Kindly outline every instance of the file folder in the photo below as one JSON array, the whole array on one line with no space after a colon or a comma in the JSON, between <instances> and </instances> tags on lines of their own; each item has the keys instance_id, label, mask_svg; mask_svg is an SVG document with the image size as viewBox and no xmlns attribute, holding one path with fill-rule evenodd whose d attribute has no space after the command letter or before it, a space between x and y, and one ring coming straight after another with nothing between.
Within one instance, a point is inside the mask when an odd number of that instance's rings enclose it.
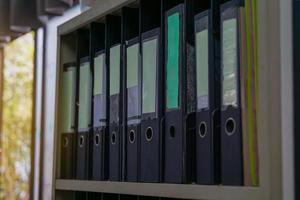
<instances>
[{"instance_id":1,"label":"file folder","mask_svg":"<svg viewBox=\"0 0 300 200\"><path fill-rule=\"evenodd\" d=\"M90 141L92 130L91 131L92 125L92 77L90 57L90 30L78 30L78 42L77 46L78 50L79 66L78 70L79 76L79 81L78 86L79 90L78 101L78 124L77 131L78 129L77 138L77 152L76 175L77 179L88 179L91 173L89 163Z\"/></svg>"},{"instance_id":2,"label":"file folder","mask_svg":"<svg viewBox=\"0 0 300 200\"><path fill-rule=\"evenodd\" d=\"M124 174L125 180L133 182L138 181L139 175L140 141L140 128L141 106L141 76L140 61L139 18L139 8L132 8L124 7L122 10L122 19L124 50L124 77L123 81L124 99L123 103L124 117L124 156L125 166Z\"/></svg>"},{"instance_id":3,"label":"file folder","mask_svg":"<svg viewBox=\"0 0 300 200\"><path fill-rule=\"evenodd\" d=\"M91 109L92 87L92 76L90 66L90 57L85 57L80 59L79 74L79 91L78 114L78 127L77 150L77 179L87 179L89 174L89 168L88 164L89 160L88 158L89 146L89 136L91 125Z\"/></svg>"},{"instance_id":4,"label":"file folder","mask_svg":"<svg viewBox=\"0 0 300 200\"><path fill-rule=\"evenodd\" d=\"M194 18L186 13L191 13L191 1L187 1L182 4L180 4L167 11L165 14L165 51L166 89L165 122L165 142L164 175L165 182L178 183L184 183L193 181L194 177L195 167L195 121L196 99L196 84L194 56L194 41L193 19Z\"/></svg>"},{"instance_id":5,"label":"file folder","mask_svg":"<svg viewBox=\"0 0 300 200\"><path fill-rule=\"evenodd\" d=\"M256 15L257 17L255 1L251 0L245 2L245 7L239 7L240 41L240 59L241 67L240 71L241 77L241 99L242 117L243 149L243 156L244 186L259 186L259 161L257 137L258 137L257 129L258 119L257 115L258 111L258 94L259 90L258 85L258 77L257 38L257 22Z\"/></svg>"},{"instance_id":6,"label":"file folder","mask_svg":"<svg viewBox=\"0 0 300 200\"><path fill-rule=\"evenodd\" d=\"M161 172L162 168L161 159L162 149L161 145L162 141L162 125L163 121L162 116L162 89L160 88L163 85L162 80L162 73L163 75L160 59L160 29L158 28L145 33L142 36L142 64L143 68L142 85L142 92L143 96L142 101L142 122L141 131L142 135L141 150L141 180L147 182L159 182L161 179Z\"/></svg>"},{"instance_id":7,"label":"file folder","mask_svg":"<svg viewBox=\"0 0 300 200\"><path fill-rule=\"evenodd\" d=\"M141 39L141 49L142 55L141 59L142 69L142 105L141 128L141 149L140 182L158 182L162 181L162 162L163 122L163 111L164 107L163 94L164 85L163 78L162 55L163 51L161 50L162 44L161 35L161 14L153 15L151 13L160 13L161 9L161 4L160 0L151 1L145 0L140 1L141 11L141 30L142 34Z\"/></svg>"},{"instance_id":8,"label":"file folder","mask_svg":"<svg viewBox=\"0 0 300 200\"><path fill-rule=\"evenodd\" d=\"M75 130L75 121L76 99L77 67L76 63L67 63L63 65L62 79L61 84L61 101L60 105L61 111L61 122L60 126L61 134L61 179L71 179L74 177L75 167L75 143L76 139Z\"/></svg>"},{"instance_id":9,"label":"file folder","mask_svg":"<svg viewBox=\"0 0 300 200\"><path fill-rule=\"evenodd\" d=\"M215 17L213 10L213 5L211 6L208 0L206 7L202 7L202 12L201 12L195 16L195 37L196 59L197 104L196 125L196 182L200 184L216 184L220 182L220 148L219 150L220 142L220 81L215 80L219 80L220 62L218 54L220 49L219 42L219 31L214 24L218 23L219 19ZM208 8L210 10L203 10Z\"/></svg>"},{"instance_id":10,"label":"file folder","mask_svg":"<svg viewBox=\"0 0 300 200\"><path fill-rule=\"evenodd\" d=\"M121 44L121 16L116 16L108 15L106 18L106 53L109 65L109 139L110 143L109 148L109 179L112 181L120 181L122 172L122 111L123 107L122 102L123 92L121 84L123 71L122 67L122 52L123 52Z\"/></svg>"},{"instance_id":11,"label":"file folder","mask_svg":"<svg viewBox=\"0 0 300 200\"><path fill-rule=\"evenodd\" d=\"M222 105L221 110L221 165L222 183L225 185L243 185L243 160L242 155L243 151L242 146L241 100L240 83L240 74L239 43L239 18L238 5L234 0L221 5L221 62L222 72L221 101Z\"/></svg>"},{"instance_id":12,"label":"file folder","mask_svg":"<svg viewBox=\"0 0 300 200\"><path fill-rule=\"evenodd\" d=\"M101 23L91 23L91 46L93 72L93 137L92 135L93 141L92 143L93 147L91 154L92 156L92 178L95 180L104 180L107 178L108 160L108 133L108 119L107 98L108 84L106 63L105 44L105 25Z\"/></svg>"}]
</instances>

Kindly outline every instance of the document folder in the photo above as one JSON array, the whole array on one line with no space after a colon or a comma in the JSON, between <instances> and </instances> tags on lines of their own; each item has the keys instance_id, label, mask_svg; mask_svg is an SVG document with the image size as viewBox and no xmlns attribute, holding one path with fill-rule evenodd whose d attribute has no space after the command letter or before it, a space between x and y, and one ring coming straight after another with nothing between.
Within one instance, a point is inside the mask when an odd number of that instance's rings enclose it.
<instances>
[{"instance_id":1,"label":"document folder","mask_svg":"<svg viewBox=\"0 0 300 200\"><path fill-rule=\"evenodd\" d=\"M61 100L60 101L61 121L60 125L61 139L61 179L70 179L74 178L75 166L75 143L76 139L75 130L75 121L76 99L77 65L75 61L75 63L67 63L63 65L63 70L61 78L61 92L60 96Z\"/></svg>"},{"instance_id":2,"label":"document folder","mask_svg":"<svg viewBox=\"0 0 300 200\"><path fill-rule=\"evenodd\" d=\"M108 147L109 143L107 141L109 140L108 135L108 119L107 98L108 84L106 59L105 48L105 25L101 23L91 23L91 43L92 51L91 51L93 59L92 58L93 74L93 134L92 138L93 140L92 144L93 148L91 154L92 152L92 178L95 180L103 180L107 179L108 159Z\"/></svg>"},{"instance_id":3,"label":"document folder","mask_svg":"<svg viewBox=\"0 0 300 200\"><path fill-rule=\"evenodd\" d=\"M112 181L120 181L122 172L122 127L122 100L123 92L121 82L122 84L122 73L123 75L122 62L121 31L121 17L117 16L108 15L106 18L106 53L109 65L109 138L110 142L109 149L109 179Z\"/></svg>"},{"instance_id":4,"label":"document folder","mask_svg":"<svg viewBox=\"0 0 300 200\"><path fill-rule=\"evenodd\" d=\"M242 134L241 111L240 75L239 44L239 18L238 5L234 0L221 5L221 55L222 77L221 99L222 103L221 114L221 164L222 184L227 185L243 185L243 160L242 155L243 151L242 146Z\"/></svg>"},{"instance_id":5,"label":"document folder","mask_svg":"<svg viewBox=\"0 0 300 200\"><path fill-rule=\"evenodd\" d=\"M194 48L193 25L189 26L191 21L193 24L193 18L190 18L187 13L191 11L190 1L186 1L184 4L180 4L169 10L165 14L165 54L166 82L165 129L165 149L164 176L165 182L178 183L185 183L194 180L195 162L195 119L196 101L195 94L196 84L195 77Z\"/></svg>"},{"instance_id":6,"label":"document folder","mask_svg":"<svg viewBox=\"0 0 300 200\"><path fill-rule=\"evenodd\" d=\"M78 113L78 122L77 155L77 179L88 179L88 172L89 168L88 164L89 140L89 136L91 125L91 113L92 81L92 76L90 66L90 57L85 57L80 60L79 73L79 99L78 106L79 104Z\"/></svg>"},{"instance_id":7,"label":"document folder","mask_svg":"<svg viewBox=\"0 0 300 200\"><path fill-rule=\"evenodd\" d=\"M243 156L244 186L258 186L260 181L259 178L259 166L258 137L258 94L259 90L258 85L258 64L257 47L258 43L257 38L257 21L256 17L257 15L256 2L252 0L245 2L245 7L239 7L240 40L240 59L241 67L240 71L241 77L240 84L241 82L241 99L242 117L243 149Z\"/></svg>"},{"instance_id":8,"label":"document folder","mask_svg":"<svg viewBox=\"0 0 300 200\"><path fill-rule=\"evenodd\" d=\"M216 28L215 24L218 24L219 19L214 16L213 8L201 12L195 16L195 35L196 61L197 103L196 126L196 182L200 184L215 184L219 183L220 175L220 120L220 84L219 77L220 65L219 52L220 48L219 43L219 28ZM213 7L208 0L206 9Z\"/></svg>"},{"instance_id":9,"label":"document folder","mask_svg":"<svg viewBox=\"0 0 300 200\"><path fill-rule=\"evenodd\" d=\"M162 111L163 105L162 98L162 89L163 85L162 78L163 71L162 70L160 51L161 38L160 37L160 28L159 28L146 32L142 36L142 65L143 69L142 84L142 108L141 145L141 180L145 182L157 182L161 181L162 159L161 161L162 151L162 132L163 124Z\"/></svg>"},{"instance_id":10,"label":"document folder","mask_svg":"<svg viewBox=\"0 0 300 200\"><path fill-rule=\"evenodd\" d=\"M131 181L133 182L138 181L139 175L140 141L140 127L141 105L141 77L140 60L140 56L139 23L139 9L135 8L130 8L124 7L122 11L123 43L124 43L124 60L123 64L124 74L123 84L124 94L123 108L124 112L124 141L125 159L124 157L125 165L124 175L126 181Z\"/></svg>"},{"instance_id":11,"label":"document folder","mask_svg":"<svg viewBox=\"0 0 300 200\"><path fill-rule=\"evenodd\" d=\"M91 128L92 126L92 75L90 63L90 50L89 46L90 42L89 40L90 36L90 30L78 30L78 49L79 67L78 71L79 75L79 81L78 110L78 123L77 146L77 154L76 175L77 179L88 179L90 175L89 156L90 135L92 132Z\"/></svg>"},{"instance_id":12,"label":"document folder","mask_svg":"<svg viewBox=\"0 0 300 200\"><path fill-rule=\"evenodd\" d=\"M142 71L142 105L141 128L141 143L140 176L140 182L158 182L162 181L162 167L163 159L162 161L163 123L163 111L164 107L163 94L164 85L163 78L162 56L163 52L160 48L163 46L161 38L161 15L159 14L154 15L151 13L160 13L161 9L161 1L159 0L151 1L144 0L140 1L141 11L141 18L140 23L142 35L141 36L141 51L142 55L141 59Z\"/></svg>"}]
</instances>

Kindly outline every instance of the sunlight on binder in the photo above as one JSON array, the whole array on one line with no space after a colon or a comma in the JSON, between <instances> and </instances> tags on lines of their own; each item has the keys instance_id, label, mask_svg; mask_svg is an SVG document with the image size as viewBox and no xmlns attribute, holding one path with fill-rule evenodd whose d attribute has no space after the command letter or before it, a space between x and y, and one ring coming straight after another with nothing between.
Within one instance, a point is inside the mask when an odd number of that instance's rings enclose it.
<instances>
[{"instance_id":1,"label":"sunlight on binder","mask_svg":"<svg viewBox=\"0 0 300 200\"><path fill-rule=\"evenodd\" d=\"M78 124L78 128L81 129L86 129L89 127L91 119L90 113L91 103L90 96L91 98L90 91L90 82L91 78L90 63L88 62L84 62L80 67L80 76L79 95L79 112L78 116L79 116Z\"/></svg>"},{"instance_id":2,"label":"sunlight on binder","mask_svg":"<svg viewBox=\"0 0 300 200\"><path fill-rule=\"evenodd\" d=\"M120 45L118 45L111 48L110 49L110 96L117 94L120 92L120 47L121 49Z\"/></svg>"},{"instance_id":3,"label":"sunlight on binder","mask_svg":"<svg viewBox=\"0 0 300 200\"><path fill-rule=\"evenodd\" d=\"M127 48L127 110L127 117L131 117L138 116L140 112L139 101L138 92L139 88L138 83L138 75L139 55L139 46L140 45L136 44Z\"/></svg>"},{"instance_id":4,"label":"sunlight on binder","mask_svg":"<svg viewBox=\"0 0 300 200\"><path fill-rule=\"evenodd\" d=\"M75 97L76 93L74 92L76 81L76 67L70 67L70 68L62 74L62 85L61 96L62 100L61 105L61 132L64 133L72 132L75 131L71 128L74 127L74 121L75 107L73 107L75 104Z\"/></svg>"},{"instance_id":5,"label":"sunlight on binder","mask_svg":"<svg viewBox=\"0 0 300 200\"><path fill-rule=\"evenodd\" d=\"M196 42L197 52L196 56L197 74L197 108L200 109L207 108L209 105L208 98L209 92L208 94L209 87L208 76L209 78L208 69L209 64L208 59L208 30L206 29L196 34Z\"/></svg>"},{"instance_id":6,"label":"sunlight on binder","mask_svg":"<svg viewBox=\"0 0 300 200\"><path fill-rule=\"evenodd\" d=\"M105 56L104 54L99 55L99 56L94 58L94 91L94 95L99 95L103 94L103 72L105 64Z\"/></svg>"},{"instance_id":7,"label":"sunlight on binder","mask_svg":"<svg viewBox=\"0 0 300 200\"><path fill-rule=\"evenodd\" d=\"M223 41L222 39L223 45L223 53L222 51L223 61L222 65L223 69L223 105L229 105L236 106L238 105L237 96L237 75L238 77L237 70L238 66L237 55L237 20L235 19L230 19L223 22Z\"/></svg>"},{"instance_id":8,"label":"sunlight on binder","mask_svg":"<svg viewBox=\"0 0 300 200\"><path fill-rule=\"evenodd\" d=\"M143 113L152 113L156 111L156 83L157 57L157 43L158 43L157 39L152 39L154 40L147 41L143 43L143 79L142 77L143 83L143 87L142 85L143 91L143 102L142 107Z\"/></svg>"}]
</instances>

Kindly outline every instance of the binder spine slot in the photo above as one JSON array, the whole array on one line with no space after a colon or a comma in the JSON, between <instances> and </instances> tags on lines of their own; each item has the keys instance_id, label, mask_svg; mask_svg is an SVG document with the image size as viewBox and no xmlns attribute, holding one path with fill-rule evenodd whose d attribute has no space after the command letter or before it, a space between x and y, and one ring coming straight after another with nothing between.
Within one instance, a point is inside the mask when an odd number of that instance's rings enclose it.
<instances>
[{"instance_id":1,"label":"binder spine slot","mask_svg":"<svg viewBox=\"0 0 300 200\"><path fill-rule=\"evenodd\" d=\"M205 121L202 121L202 123L201 121L198 129L198 133L201 138L204 138L206 136L207 132L207 125Z\"/></svg>"},{"instance_id":2,"label":"binder spine slot","mask_svg":"<svg viewBox=\"0 0 300 200\"><path fill-rule=\"evenodd\" d=\"M84 136L80 136L79 141L79 147L83 148L85 144L85 141Z\"/></svg>"},{"instance_id":3,"label":"binder spine slot","mask_svg":"<svg viewBox=\"0 0 300 200\"><path fill-rule=\"evenodd\" d=\"M95 146L99 146L100 144L100 135L98 132L94 137L94 144Z\"/></svg>"},{"instance_id":4,"label":"binder spine slot","mask_svg":"<svg viewBox=\"0 0 300 200\"><path fill-rule=\"evenodd\" d=\"M153 131L152 127L148 127L146 130L145 135L146 140L149 142L151 142L151 141L153 137Z\"/></svg>"},{"instance_id":5,"label":"binder spine slot","mask_svg":"<svg viewBox=\"0 0 300 200\"><path fill-rule=\"evenodd\" d=\"M116 131L112 132L111 137L111 144L115 145L116 144L117 136L116 132L114 132Z\"/></svg>"},{"instance_id":6,"label":"binder spine slot","mask_svg":"<svg viewBox=\"0 0 300 200\"><path fill-rule=\"evenodd\" d=\"M169 128L169 135L171 138L175 138L176 134L176 129L174 125L171 125Z\"/></svg>"},{"instance_id":7,"label":"binder spine slot","mask_svg":"<svg viewBox=\"0 0 300 200\"><path fill-rule=\"evenodd\" d=\"M130 143L133 143L131 144L135 143L136 134L134 130L131 130L129 135L129 139Z\"/></svg>"},{"instance_id":8,"label":"binder spine slot","mask_svg":"<svg viewBox=\"0 0 300 200\"><path fill-rule=\"evenodd\" d=\"M66 137L64 137L63 142L63 148L67 148L69 145L69 139Z\"/></svg>"},{"instance_id":9,"label":"binder spine slot","mask_svg":"<svg viewBox=\"0 0 300 200\"><path fill-rule=\"evenodd\" d=\"M236 121L232 118L228 118L225 123L225 130L228 136L232 136L236 131Z\"/></svg>"}]
</instances>

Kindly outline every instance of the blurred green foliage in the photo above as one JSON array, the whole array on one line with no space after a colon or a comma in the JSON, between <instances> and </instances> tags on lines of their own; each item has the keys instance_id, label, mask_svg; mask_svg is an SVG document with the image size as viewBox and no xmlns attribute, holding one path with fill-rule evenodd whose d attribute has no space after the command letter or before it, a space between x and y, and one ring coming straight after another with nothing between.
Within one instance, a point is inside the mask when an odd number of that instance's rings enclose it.
<instances>
[{"instance_id":1,"label":"blurred green foliage","mask_svg":"<svg viewBox=\"0 0 300 200\"><path fill-rule=\"evenodd\" d=\"M0 199L11 200L16 200L20 199L24 200L29 199L29 186L31 166L31 157L30 157L32 130L32 114L33 92L34 62L34 33L29 33L11 42L5 47L4 52L3 86L3 110L2 123L1 148L2 152L0 174L1 172Z\"/></svg>"}]
</instances>

